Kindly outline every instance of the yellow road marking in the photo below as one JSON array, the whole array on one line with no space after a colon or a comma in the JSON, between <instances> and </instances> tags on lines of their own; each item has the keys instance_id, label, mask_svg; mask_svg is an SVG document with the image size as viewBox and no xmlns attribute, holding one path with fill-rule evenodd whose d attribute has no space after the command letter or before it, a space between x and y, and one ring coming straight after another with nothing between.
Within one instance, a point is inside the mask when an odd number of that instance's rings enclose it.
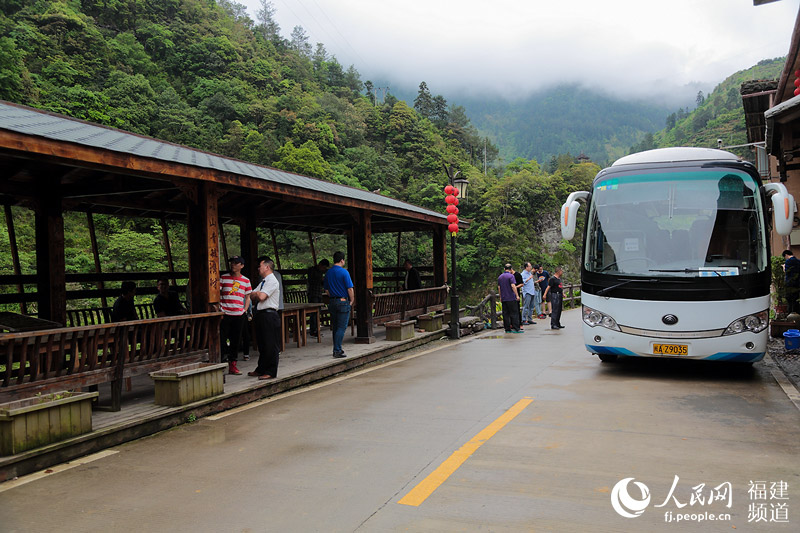
<instances>
[{"instance_id":1,"label":"yellow road marking","mask_svg":"<svg viewBox=\"0 0 800 533\"><path fill-rule=\"evenodd\" d=\"M473 454L486 442L534 401L529 396L519 401L507 411L460 448L456 451L435 470L401 499L397 503L412 506L418 506L422 503L443 483Z\"/></svg>"}]
</instances>

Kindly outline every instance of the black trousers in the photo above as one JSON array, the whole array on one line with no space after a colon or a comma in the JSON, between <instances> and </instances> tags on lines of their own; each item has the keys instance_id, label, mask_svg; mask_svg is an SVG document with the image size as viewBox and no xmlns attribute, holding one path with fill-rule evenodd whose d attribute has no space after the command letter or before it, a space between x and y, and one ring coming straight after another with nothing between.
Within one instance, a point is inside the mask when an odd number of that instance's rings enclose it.
<instances>
[{"instance_id":1,"label":"black trousers","mask_svg":"<svg viewBox=\"0 0 800 533\"><path fill-rule=\"evenodd\" d=\"M269 375L273 377L277 377L277 373L279 361L280 335L280 317L277 311L266 310L264 311L256 311L255 315L256 329L256 336L259 352L259 358L257 367L255 371L260 375Z\"/></svg>"},{"instance_id":2,"label":"black trousers","mask_svg":"<svg viewBox=\"0 0 800 533\"><path fill-rule=\"evenodd\" d=\"M552 308L551 321L551 327L561 327L560 319L562 311L563 301L563 293L557 293L551 292L549 294L551 301Z\"/></svg>"},{"instance_id":3,"label":"black trousers","mask_svg":"<svg viewBox=\"0 0 800 533\"><path fill-rule=\"evenodd\" d=\"M520 330L520 312L519 303L516 299L515 301L502 301L503 324L506 331L516 330Z\"/></svg>"},{"instance_id":4,"label":"black trousers","mask_svg":"<svg viewBox=\"0 0 800 533\"><path fill-rule=\"evenodd\" d=\"M220 325L220 339L223 357L222 361L224 362L226 356L228 362L237 361L239 349L243 328L247 321L245 314L237 316L231 315L224 315Z\"/></svg>"}]
</instances>

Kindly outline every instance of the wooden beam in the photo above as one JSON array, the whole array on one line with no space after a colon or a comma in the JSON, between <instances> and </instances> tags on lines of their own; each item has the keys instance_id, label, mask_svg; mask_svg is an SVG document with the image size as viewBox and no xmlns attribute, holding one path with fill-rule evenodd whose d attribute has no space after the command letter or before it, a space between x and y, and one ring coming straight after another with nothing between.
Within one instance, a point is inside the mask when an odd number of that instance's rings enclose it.
<instances>
[{"instance_id":1,"label":"wooden beam","mask_svg":"<svg viewBox=\"0 0 800 533\"><path fill-rule=\"evenodd\" d=\"M316 266L317 262L315 246L313 233L309 231L308 234L309 241L312 257L312 265Z\"/></svg>"},{"instance_id":2,"label":"wooden beam","mask_svg":"<svg viewBox=\"0 0 800 533\"><path fill-rule=\"evenodd\" d=\"M349 207L357 209L367 209L375 213L392 214L405 219L423 221L427 223L442 223L443 216L410 211L401 207L390 206L380 202L380 195L375 195L375 202L331 194L323 190L302 188L292 184L257 178L238 173L236 162L226 159L231 165L231 171L226 171L143 156L38 137L7 130L0 130L0 150L44 162L93 168L125 175L142 176L163 180L181 178L243 188L242 194L253 194L257 191L271 194L283 199L289 198L292 203L307 202L317 206L334 207Z\"/></svg>"},{"instance_id":3,"label":"wooden beam","mask_svg":"<svg viewBox=\"0 0 800 533\"><path fill-rule=\"evenodd\" d=\"M398 231L397 240L397 253L396 257L397 265L397 272L401 271L400 270L401 262L401 252L402 232ZM401 283L399 278L396 284L396 291L400 291Z\"/></svg>"},{"instance_id":4,"label":"wooden beam","mask_svg":"<svg viewBox=\"0 0 800 533\"><path fill-rule=\"evenodd\" d=\"M168 230L169 230L168 223L165 216L160 216L160 224L162 232L162 239L167 259L169 271L171 274L171 280L172 285L177 285L177 281L174 272L175 272L173 259L171 251L171 247Z\"/></svg>"},{"instance_id":5,"label":"wooden beam","mask_svg":"<svg viewBox=\"0 0 800 533\"><path fill-rule=\"evenodd\" d=\"M434 287L439 287L447 283L447 251L446 240L447 234L445 225L436 225L433 231L433 279Z\"/></svg>"},{"instance_id":6,"label":"wooden beam","mask_svg":"<svg viewBox=\"0 0 800 533\"><path fill-rule=\"evenodd\" d=\"M224 262L226 272L230 270L230 265L228 261L229 257L224 227L224 224L220 223L219 226L220 230L219 232L220 238L220 242L222 249L222 257L220 261L220 266Z\"/></svg>"},{"instance_id":7,"label":"wooden beam","mask_svg":"<svg viewBox=\"0 0 800 533\"><path fill-rule=\"evenodd\" d=\"M270 228L270 233L273 246L274 258L274 262L276 266L278 271L280 271L281 267L276 237L275 233L274 228Z\"/></svg>"},{"instance_id":8,"label":"wooden beam","mask_svg":"<svg viewBox=\"0 0 800 533\"><path fill-rule=\"evenodd\" d=\"M255 217L252 212L248 212L245 217L244 222L240 227L241 252L242 256L245 261L245 266L243 270L253 285L258 279L258 272L256 263L258 256L258 242L257 225Z\"/></svg>"},{"instance_id":9,"label":"wooden beam","mask_svg":"<svg viewBox=\"0 0 800 533\"><path fill-rule=\"evenodd\" d=\"M363 211L356 216L353 227L353 249L354 255L348 258L348 265L355 265L355 277L353 281L355 290L356 310L356 343L372 343L376 340L373 331L372 305L371 290L373 286L373 275L372 270L373 266L371 220L371 212Z\"/></svg>"},{"instance_id":10,"label":"wooden beam","mask_svg":"<svg viewBox=\"0 0 800 533\"><path fill-rule=\"evenodd\" d=\"M86 213L89 232L95 266L95 272L100 275L102 272L96 236L96 231L92 213L88 210ZM102 291L105 289L104 282L100 278L96 283L97 288ZM107 299L104 294L101 297L101 303L103 307L108 307Z\"/></svg>"},{"instance_id":11,"label":"wooden beam","mask_svg":"<svg viewBox=\"0 0 800 533\"><path fill-rule=\"evenodd\" d=\"M21 275L21 268L15 230L12 210L10 204L5 204L5 215L11 252L14 275L19 276ZM25 315L27 315L27 305L24 301L20 303L20 312ZM24 294L24 286L20 281L17 285L17 290L18 294Z\"/></svg>"},{"instance_id":12,"label":"wooden beam","mask_svg":"<svg viewBox=\"0 0 800 533\"><path fill-rule=\"evenodd\" d=\"M189 247L189 254L191 309L193 313L200 313L217 310L220 296L219 287L219 231L216 190L213 184L201 183L197 190L197 203L190 204L187 224Z\"/></svg>"},{"instance_id":13,"label":"wooden beam","mask_svg":"<svg viewBox=\"0 0 800 533\"><path fill-rule=\"evenodd\" d=\"M35 217L36 251L36 258L38 285L37 296L37 309L39 318L66 324L66 287L65 283L64 226L60 188L57 182L42 178L38 182L39 199Z\"/></svg>"}]
</instances>

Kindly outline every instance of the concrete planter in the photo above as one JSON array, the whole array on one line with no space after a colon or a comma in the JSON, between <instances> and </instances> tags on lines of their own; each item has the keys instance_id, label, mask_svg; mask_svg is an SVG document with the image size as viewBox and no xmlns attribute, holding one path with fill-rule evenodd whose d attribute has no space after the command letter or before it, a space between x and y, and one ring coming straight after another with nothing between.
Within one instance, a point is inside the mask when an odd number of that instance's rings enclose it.
<instances>
[{"instance_id":1,"label":"concrete planter","mask_svg":"<svg viewBox=\"0 0 800 533\"><path fill-rule=\"evenodd\" d=\"M50 444L92 431L92 417L91 402L100 394L96 392L84 393L61 392L0 404L0 455L14 455L24 451Z\"/></svg>"},{"instance_id":2,"label":"concrete planter","mask_svg":"<svg viewBox=\"0 0 800 533\"><path fill-rule=\"evenodd\" d=\"M783 337L783 333L791 329L798 329L798 324L793 321L788 321L784 320L780 321L776 320L771 320L769 325L770 329L770 337L782 339Z\"/></svg>"},{"instance_id":3,"label":"concrete planter","mask_svg":"<svg viewBox=\"0 0 800 533\"><path fill-rule=\"evenodd\" d=\"M195 363L160 371L149 373L155 384L155 404L165 406L180 406L224 393L224 372L228 367L227 363Z\"/></svg>"},{"instance_id":4,"label":"concrete planter","mask_svg":"<svg viewBox=\"0 0 800 533\"><path fill-rule=\"evenodd\" d=\"M414 329L415 321L403 321L397 320L395 321L385 323L386 331L386 339L390 341L403 341L414 337Z\"/></svg>"},{"instance_id":5,"label":"concrete planter","mask_svg":"<svg viewBox=\"0 0 800 533\"><path fill-rule=\"evenodd\" d=\"M420 315L416 317L418 327L423 330L428 332L441 330L443 325L443 314L439 314L433 315L425 314L427 315Z\"/></svg>"}]
</instances>

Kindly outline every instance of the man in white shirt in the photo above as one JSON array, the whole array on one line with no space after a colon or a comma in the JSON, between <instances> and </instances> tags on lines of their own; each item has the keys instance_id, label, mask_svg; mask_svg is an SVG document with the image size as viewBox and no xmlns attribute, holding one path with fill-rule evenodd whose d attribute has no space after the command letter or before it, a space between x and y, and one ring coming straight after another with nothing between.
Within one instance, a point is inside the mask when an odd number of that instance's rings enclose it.
<instances>
[{"instance_id":1,"label":"man in white shirt","mask_svg":"<svg viewBox=\"0 0 800 533\"><path fill-rule=\"evenodd\" d=\"M255 308L254 318L256 327L256 334L259 353L258 365L254 371L248 372L248 376L254 376L261 380L268 380L276 377L279 361L280 325L280 318L278 310L280 306L280 285L274 273L274 262L265 256L261 256L258 261L258 271L262 279L250 295L251 300Z\"/></svg>"}]
</instances>

